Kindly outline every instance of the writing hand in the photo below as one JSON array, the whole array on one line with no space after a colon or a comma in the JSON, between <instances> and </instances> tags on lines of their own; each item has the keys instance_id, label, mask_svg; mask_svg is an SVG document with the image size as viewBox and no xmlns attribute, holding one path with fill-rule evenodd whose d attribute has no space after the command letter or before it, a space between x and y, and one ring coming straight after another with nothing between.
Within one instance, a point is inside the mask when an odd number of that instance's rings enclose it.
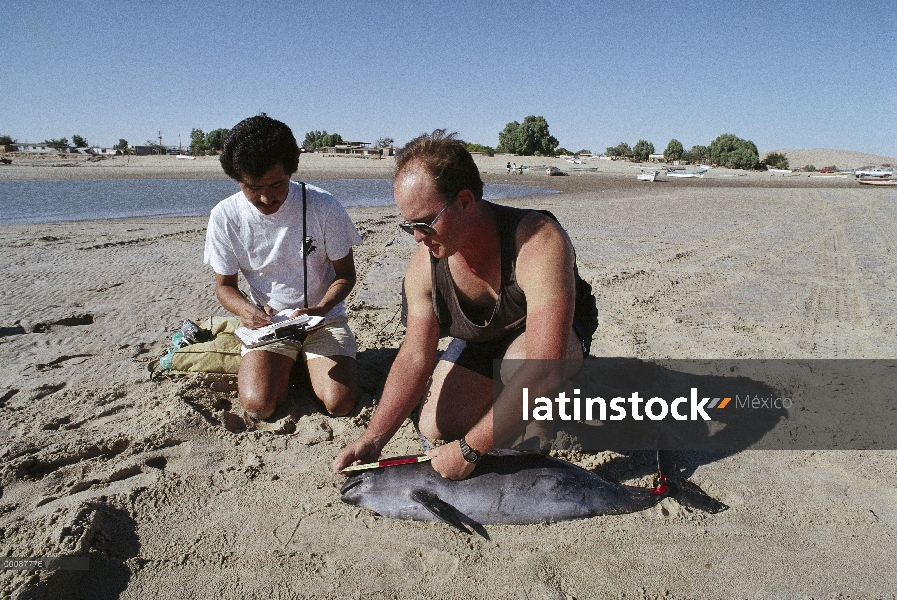
<instances>
[{"instance_id":1,"label":"writing hand","mask_svg":"<svg viewBox=\"0 0 897 600\"><path fill-rule=\"evenodd\" d=\"M298 309L292 312L289 318L295 318L301 315L305 314L309 316L326 316L326 312L323 308L319 307L307 307L309 308Z\"/></svg>"},{"instance_id":2,"label":"writing hand","mask_svg":"<svg viewBox=\"0 0 897 600\"><path fill-rule=\"evenodd\" d=\"M272 323L271 317L272 309L266 306L264 311L259 310L256 306L248 305L240 315L241 324L245 327L252 329L266 326Z\"/></svg>"}]
</instances>

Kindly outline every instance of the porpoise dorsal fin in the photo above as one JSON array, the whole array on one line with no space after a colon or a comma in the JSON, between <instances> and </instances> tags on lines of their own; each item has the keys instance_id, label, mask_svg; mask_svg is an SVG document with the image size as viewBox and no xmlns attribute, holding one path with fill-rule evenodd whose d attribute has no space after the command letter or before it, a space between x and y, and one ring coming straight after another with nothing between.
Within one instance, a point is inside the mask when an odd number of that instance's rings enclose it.
<instances>
[{"instance_id":1,"label":"porpoise dorsal fin","mask_svg":"<svg viewBox=\"0 0 897 600\"><path fill-rule=\"evenodd\" d=\"M410 497L421 505L436 518L445 523L456 528L464 533L471 534L471 530L467 528L461 520L457 511L453 506L442 500L435 494L429 491L422 489L416 489L411 492Z\"/></svg>"}]
</instances>

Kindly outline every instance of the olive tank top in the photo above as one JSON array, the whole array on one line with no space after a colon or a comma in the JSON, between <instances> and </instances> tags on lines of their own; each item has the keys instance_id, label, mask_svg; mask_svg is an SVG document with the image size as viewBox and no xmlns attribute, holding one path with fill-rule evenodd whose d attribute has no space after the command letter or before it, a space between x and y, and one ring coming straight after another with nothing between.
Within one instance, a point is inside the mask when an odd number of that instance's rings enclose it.
<instances>
[{"instance_id":1,"label":"olive tank top","mask_svg":"<svg viewBox=\"0 0 897 600\"><path fill-rule=\"evenodd\" d=\"M440 336L449 336L468 342L481 343L499 340L511 332L525 325L527 310L526 298L516 279L516 230L522 218L532 211L488 203L496 218L501 250L501 282L496 303L490 314L482 315L488 317L482 325L472 321L459 302L449 268L448 259L437 259L431 256L432 303L440 327Z\"/></svg>"}]
</instances>

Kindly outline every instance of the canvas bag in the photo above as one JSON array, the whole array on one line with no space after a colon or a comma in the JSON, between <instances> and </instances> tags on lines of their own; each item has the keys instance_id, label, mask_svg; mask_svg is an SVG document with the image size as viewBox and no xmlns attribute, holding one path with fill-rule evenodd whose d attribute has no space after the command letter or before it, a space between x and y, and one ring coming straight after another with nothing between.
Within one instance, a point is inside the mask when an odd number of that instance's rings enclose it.
<instances>
[{"instance_id":1,"label":"canvas bag","mask_svg":"<svg viewBox=\"0 0 897 600\"><path fill-rule=\"evenodd\" d=\"M175 347L178 340L173 342L173 346L158 362L159 369L163 371L180 372L199 372L229 374L237 374L241 356L241 343L234 333L235 329L240 326L240 319L213 316L197 322L198 327L211 337L210 341L194 343L181 348ZM151 372L154 365L150 364ZM179 337L179 331L174 337Z\"/></svg>"}]
</instances>

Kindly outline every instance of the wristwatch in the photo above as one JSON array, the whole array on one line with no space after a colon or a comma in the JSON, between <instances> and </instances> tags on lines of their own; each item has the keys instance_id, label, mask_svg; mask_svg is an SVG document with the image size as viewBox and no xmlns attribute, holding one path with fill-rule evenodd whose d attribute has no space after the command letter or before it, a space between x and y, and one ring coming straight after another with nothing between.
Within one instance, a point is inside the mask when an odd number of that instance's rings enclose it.
<instances>
[{"instance_id":1,"label":"wristwatch","mask_svg":"<svg viewBox=\"0 0 897 600\"><path fill-rule=\"evenodd\" d=\"M459 441L460 449L463 457L466 462L471 463L475 463L481 458L482 454L476 450L472 449L467 443L463 436Z\"/></svg>"}]
</instances>

